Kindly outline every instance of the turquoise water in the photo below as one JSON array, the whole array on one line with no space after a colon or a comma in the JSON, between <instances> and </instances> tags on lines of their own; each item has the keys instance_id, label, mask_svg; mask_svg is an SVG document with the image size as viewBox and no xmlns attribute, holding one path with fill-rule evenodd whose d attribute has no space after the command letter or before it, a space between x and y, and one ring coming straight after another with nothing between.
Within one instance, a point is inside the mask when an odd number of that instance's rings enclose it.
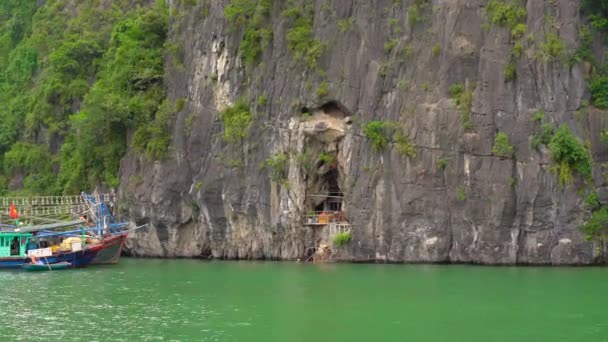
<instances>
[{"instance_id":1,"label":"turquoise water","mask_svg":"<svg viewBox=\"0 0 608 342\"><path fill-rule=\"evenodd\" d=\"M360 265L338 264L317 265L289 263L233 262L212 262L181 260L152 260L122 259L119 265L94 267L87 269L38 273L0 272L0 305L2 341L70 340L79 341L439 341L608 341L608 268L533 268L420 265Z\"/></svg>"}]
</instances>

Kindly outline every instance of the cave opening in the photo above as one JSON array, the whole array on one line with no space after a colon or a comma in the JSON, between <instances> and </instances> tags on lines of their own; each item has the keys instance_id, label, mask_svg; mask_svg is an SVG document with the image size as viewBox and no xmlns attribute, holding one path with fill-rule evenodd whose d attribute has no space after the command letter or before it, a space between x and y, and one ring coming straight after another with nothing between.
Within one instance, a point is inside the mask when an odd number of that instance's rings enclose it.
<instances>
[{"instance_id":1,"label":"cave opening","mask_svg":"<svg viewBox=\"0 0 608 342\"><path fill-rule=\"evenodd\" d=\"M349 112L340 102L333 100L325 103L318 108L321 111L330 116L338 118L344 118L351 115L350 114Z\"/></svg>"},{"instance_id":2,"label":"cave opening","mask_svg":"<svg viewBox=\"0 0 608 342\"><path fill-rule=\"evenodd\" d=\"M342 205L344 196L339 186L338 181L338 170L332 167L322 178L323 186L325 193L319 195L326 198L322 202L316 205L315 211L320 212L342 212Z\"/></svg>"}]
</instances>

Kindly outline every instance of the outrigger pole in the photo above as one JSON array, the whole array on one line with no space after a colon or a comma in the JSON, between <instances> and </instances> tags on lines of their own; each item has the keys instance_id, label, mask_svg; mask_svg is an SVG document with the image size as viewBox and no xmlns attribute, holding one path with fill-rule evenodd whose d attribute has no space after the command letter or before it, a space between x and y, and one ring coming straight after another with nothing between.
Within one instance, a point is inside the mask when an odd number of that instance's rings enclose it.
<instances>
[{"instance_id":1,"label":"outrigger pole","mask_svg":"<svg viewBox=\"0 0 608 342\"><path fill-rule=\"evenodd\" d=\"M83 223L81 220L75 220L71 221L59 223L47 224L43 225L25 226L18 227L13 229L14 232L26 233L44 230L52 230L67 227L79 225Z\"/></svg>"}]
</instances>

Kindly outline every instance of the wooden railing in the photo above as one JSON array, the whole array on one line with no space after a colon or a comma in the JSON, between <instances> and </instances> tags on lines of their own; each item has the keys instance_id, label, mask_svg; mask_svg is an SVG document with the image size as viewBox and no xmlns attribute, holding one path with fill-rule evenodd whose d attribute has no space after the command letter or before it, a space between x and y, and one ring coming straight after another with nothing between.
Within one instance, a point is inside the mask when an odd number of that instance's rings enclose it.
<instances>
[{"instance_id":1,"label":"wooden railing","mask_svg":"<svg viewBox=\"0 0 608 342\"><path fill-rule=\"evenodd\" d=\"M351 229L351 225L348 223L342 222L340 223L334 222L329 224L330 230L329 235L331 236L335 236L336 234L345 233L350 233Z\"/></svg>"},{"instance_id":2,"label":"wooden railing","mask_svg":"<svg viewBox=\"0 0 608 342\"><path fill-rule=\"evenodd\" d=\"M334 212L310 212L304 216L304 225L325 225L336 222L346 222L346 218L343 212L338 211Z\"/></svg>"}]
</instances>

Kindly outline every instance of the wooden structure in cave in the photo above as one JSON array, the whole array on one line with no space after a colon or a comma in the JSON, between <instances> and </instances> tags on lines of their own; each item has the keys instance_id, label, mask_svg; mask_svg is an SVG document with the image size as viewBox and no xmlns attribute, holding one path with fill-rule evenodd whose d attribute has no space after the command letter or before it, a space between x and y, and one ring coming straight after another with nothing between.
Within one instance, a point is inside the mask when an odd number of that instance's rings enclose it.
<instances>
[{"instance_id":1,"label":"wooden structure in cave","mask_svg":"<svg viewBox=\"0 0 608 342\"><path fill-rule=\"evenodd\" d=\"M342 193L336 192L337 193L317 194L312 194L307 196L308 201L314 203L318 203L315 208L316 210L308 212L303 219L303 225L322 230L328 226L327 236L331 238L341 233L350 233L351 226L342 210L344 197ZM321 243L322 239L315 241L315 245L311 252L307 257L307 261L311 260L314 262L324 262L331 258L333 252L328 243Z\"/></svg>"}]
</instances>

